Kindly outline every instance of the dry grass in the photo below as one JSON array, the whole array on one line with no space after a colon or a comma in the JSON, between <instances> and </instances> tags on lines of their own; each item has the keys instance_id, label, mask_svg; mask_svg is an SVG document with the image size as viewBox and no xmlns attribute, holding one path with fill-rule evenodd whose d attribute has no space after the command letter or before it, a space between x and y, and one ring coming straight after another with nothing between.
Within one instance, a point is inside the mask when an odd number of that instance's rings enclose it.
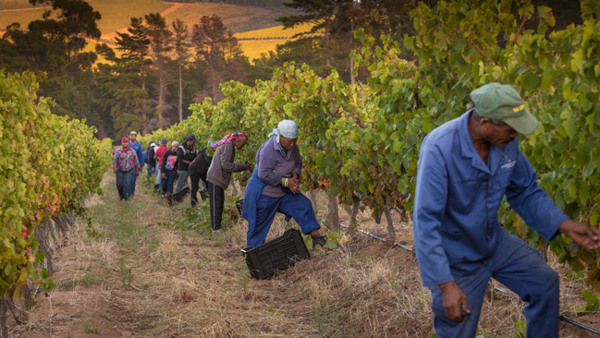
<instances>
[{"instance_id":1,"label":"dry grass","mask_svg":"<svg viewBox=\"0 0 600 338\"><path fill-rule=\"evenodd\" d=\"M171 221L181 216L189 201L170 208L145 186L139 184L135 200L125 203L117 202L113 175L106 174L102 183L104 195L90 199L88 203L99 238L89 238L84 231L85 223L81 221L67 239L68 245L58 250L56 264L58 268L52 277L59 286L47 296L38 295L28 325L14 326L10 332L16 337L75 336L80 337L117 336L154 337L159 336L198 337L427 337L433 334L428 290L421 285L417 264L412 253L364 235L358 235L335 249L311 250L312 258L298 263L295 267L268 280L252 280L239 249L245 246L245 225L243 221L227 225L224 232L215 235L158 226L161 222ZM480 333L487 337L511 336L515 333L514 322L523 319L521 301L490 288L486 296L480 324ZM580 282L562 280L563 312L582 305ZM400 240L411 246L411 225L399 223L400 216L394 213ZM367 212L360 214L361 227L382 235L383 227L375 224ZM561 325L561 336L585 337L590 335L565 323ZM269 238L281 235L288 225L279 216L274 223ZM319 219L324 216L326 203L324 196L319 196ZM598 321L597 313L579 318L591 325ZM552 260L551 265L560 271L565 271L563 266ZM342 213L342 223L347 223L347 215Z\"/></svg>"}]
</instances>

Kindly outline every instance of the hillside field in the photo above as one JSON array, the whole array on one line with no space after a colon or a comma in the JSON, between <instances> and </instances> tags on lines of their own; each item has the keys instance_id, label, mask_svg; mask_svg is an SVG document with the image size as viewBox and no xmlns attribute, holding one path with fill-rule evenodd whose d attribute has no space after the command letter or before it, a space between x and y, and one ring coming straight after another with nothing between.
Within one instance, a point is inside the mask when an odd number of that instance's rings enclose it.
<instances>
[{"instance_id":1,"label":"hillside field","mask_svg":"<svg viewBox=\"0 0 600 338\"><path fill-rule=\"evenodd\" d=\"M261 54L276 49L277 45L285 42L294 35L301 32L308 30L308 26L300 26L296 28L285 30L274 20L278 17L292 14L292 10L284 8L271 9L255 7L213 3L169 3L158 0L89 0L90 5L102 14L102 19L97 22L102 34L102 42L110 43L116 36L116 32L125 32L130 22L130 17L141 17L146 14L160 12L166 19L169 24L176 19L181 19L187 24L190 31L202 16L209 16L214 14L220 17L228 28L235 33L237 38L246 40L240 42L245 55L251 60L259 58ZM15 7L21 4L17 1L13 6L0 7L0 30L4 30L7 25L17 22L24 28L32 21L41 18L44 8L1 9Z\"/></svg>"},{"instance_id":2,"label":"hillside field","mask_svg":"<svg viewBox=\"0 0 600 338\"><path fill-rule=\"evenodd\" d=\"M125 28L129 25L131 17L140 17L146 14L160 12L166 18L169 23L173 20L178 18L184 21L190 29L198 22L201 16L215 14L222 18L225 24L235 33L250 31L278 25L275 19L281 16L288 15L293 12L288 9L269 9L256 7L211 3L169 3L158 0L88 0L91 6L102 14L102 19L97 23L103 35L110 35L117 31ZM41 18L44 8L3 9L0 6L0 25L1 29L14 22L20 23L23 28L31 21Z\"/></svg>"}]
</instances>

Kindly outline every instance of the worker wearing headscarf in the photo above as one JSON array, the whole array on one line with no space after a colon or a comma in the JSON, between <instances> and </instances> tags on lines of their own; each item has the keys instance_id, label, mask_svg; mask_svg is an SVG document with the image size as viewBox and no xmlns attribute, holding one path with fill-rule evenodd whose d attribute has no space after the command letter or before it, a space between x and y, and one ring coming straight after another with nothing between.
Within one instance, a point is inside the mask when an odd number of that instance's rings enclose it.
<instances>
[{"instance_id":1,"label":"worker wearing headscarf","mask_svg":"<svg viewBox=\"0 0 600 338\"><path fill-rule=\"evenodd\" d=\"M251 167L247 164L234 163L235 150L243 148L248 140L248 136L242 131L237 131L228 135L212 145L216 150L207 173L208 190L210 201L211 227L213 231L220 231L222 226L221 223L224 204L224 190L228 187L233 172L248 170Z\"/></svg>"},{"instance_id":2,"label":"worker wearing headscarf","mask_svg":"<svg viewBox=\"0 0 600 338\"><path fill-rule=\"evenodd\" d=\"M304 234L310 234L313 240L313 244L324 245L327 240L317 232L320 227L317 221L309 199L300 192L300 180L302 165L302 159L297 145L298 133L298 126L293 120L282 120L269 136L269 139L261 146L256 155L256 168L246 187L243 206L242 217L248 221L247 247L254 247L263 244L273 221L276 212L280 212L286 215L287 220L293 218L300 226Z\"/></svg>"}]
</instances>

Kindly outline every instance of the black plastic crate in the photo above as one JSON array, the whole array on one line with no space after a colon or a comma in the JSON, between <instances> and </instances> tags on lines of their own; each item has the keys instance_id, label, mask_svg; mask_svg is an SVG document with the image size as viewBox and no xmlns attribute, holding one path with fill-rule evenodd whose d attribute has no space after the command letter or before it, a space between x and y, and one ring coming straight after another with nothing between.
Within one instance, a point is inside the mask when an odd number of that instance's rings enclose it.
<instances>
[{"instance_id":1,"label":"black plastic crate","mask_svg":"<svg viewBox=\"0 0 600 338\"><path fill-rule=\"evenodd\" d=\"M242 249L248 267L253 278L258 279L265 279L270 277L277 271L285 270L294 265L298 260L311 258L302 236L298 229L293 228L285 231L283 235L261 245L256 247Z\"/></svg>"}]
</instances>

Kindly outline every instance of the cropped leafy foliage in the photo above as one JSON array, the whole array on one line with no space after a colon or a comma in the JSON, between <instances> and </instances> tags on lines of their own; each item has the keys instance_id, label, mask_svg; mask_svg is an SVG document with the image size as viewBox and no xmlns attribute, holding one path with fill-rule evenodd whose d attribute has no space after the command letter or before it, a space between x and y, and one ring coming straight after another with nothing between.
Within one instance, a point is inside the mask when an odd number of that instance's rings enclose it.
<instances>
[{"instance_id":1,"label":"cropped leafy foliage","mask_svg":"<svg viewBox=\"0 0 600 338\"><path fill-rule=\"evenodd\" d=\"M82 212L80 202L91 193L96 191L102 175L109 163L111 154L111 141L107 139L101 142L94 138L95 129L78 120L72 120L51 113L52 101L43 97L37 97L38 84L34 75L28 72L21 74L7 74L0 71L0 137L2 144L0 151L3 156L0 166L0 294L13 289L13 296L18 297L30 273L43 277L44 272L36 269L35 264L44 257L41 253L37 254L38 242L32 235L36 227L53 218L71 211Z\"/></svg>"},{"instance_id":2,"label":"cropped leafy foliage","mask_svg":"<svg viewBox=\"0 0 600 338\"><path fill-rule=\"evenodd\" d=\"M434 128L466 111L471 90L491 82L509 83L525 98L529 109L542 124L533 135L521 138L521 148L539 174L541 186L570 217L596 225L600 218L599 176L594 174L600 169L600 100L600 23L597 12L600 2L596 0L581 0L583 24L548 32L555 22L550 7L536 6L525 0L502 0L494 2L483 0L455 1L438 1L432 8L422 3L411 14L416 34L404 38L406 46L414 53L415 60L401 59L402 51L390 38L382 37L383 46L375 46L375 39L357 30L355 37L362 41L362 48L354 52L355 68L366 67L370 74L365 84L348 85L341 80L335 71L325 78L319 77L306 65L287 64L275 72L272 78L250 87L234 82L223 84L225 99L214 106L209 100L191 106L193 113L190 118L165 131L157 131L150 137L183 140L186 133L194 133L202 140L215 140L232 131L243 129L250 135L249 144L238 157L252 162L255 153L277 122L284 118L296 120L301 129L299 145L304 159L303 187L308 190L324 184L346 204L358 196L377 213L386 206L411 208L414 191L418 149L423 137ZM538 248L549 247L577 273L587 268L587 280L595 290L600 290L600 254L582 250L561 234L549 244L524 224L505 203L498 214L503 225Z\"/></svg>"}]
</instances>

